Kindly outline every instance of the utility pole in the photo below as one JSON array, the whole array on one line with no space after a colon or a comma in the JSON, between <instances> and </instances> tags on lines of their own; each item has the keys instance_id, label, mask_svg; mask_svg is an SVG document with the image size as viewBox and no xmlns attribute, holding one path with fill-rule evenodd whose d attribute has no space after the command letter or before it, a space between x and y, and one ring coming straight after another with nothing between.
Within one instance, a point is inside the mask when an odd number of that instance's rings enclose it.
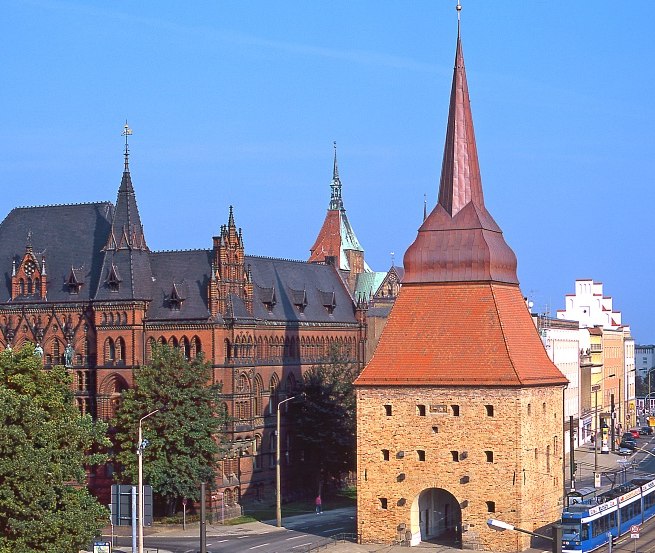
<instances>
[{"instance_id":1,"label":"utility pole","mask_svg":"<svg viewBox=\"0 0 655 553\"><path fill-rule=\"evenodd\" d=\"M592 386L592 391L594 392L595 400L595 420L596 420L594 436L594 477L596 480L596 473L598 469L598 444L599 438L600 420L598 409L598 393L601 388L601 384L597 384Z\"/></svg>"},{"instance_id":2,"label":"utility pole","mask_svg":"<svg viewBox=\"0 0 655 553\"><path fill-rule=\"evenodd\" d=\"M280 464L281 456L280 452L281 448L281 412L280 408L282 404L295 399L295 395L291 397L279 402L277 406L277 416L276 439L276 519L277 527L282 527L281 512L281 469Z\"/></svg>"}]
</instances>

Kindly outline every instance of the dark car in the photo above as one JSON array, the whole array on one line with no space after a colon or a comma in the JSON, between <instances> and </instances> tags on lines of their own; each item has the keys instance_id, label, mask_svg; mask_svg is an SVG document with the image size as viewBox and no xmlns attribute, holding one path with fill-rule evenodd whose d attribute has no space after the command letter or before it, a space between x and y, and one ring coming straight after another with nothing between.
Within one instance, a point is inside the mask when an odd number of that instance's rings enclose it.
<instances>
[{"instance_id":1,"label":"dark car","mask_svg":"<svg viewBox=\"0 0 655 553\"><path fill-rule=\"evenodd\" d=\"M635 438L628 439L626 438L621 441L619 445L619 449L629 449L629 450L633 451L637 448L636 440L633 439Z\"/></svg>"},{"instance_id":2,"label":"dark car","mask_svg":"<svg viewBox=\"0 0 655 553\"><path fill-rule=\"evenodd\" d=\"M628 431L623 434L621 439L624 440L632 440L636 441L636 439L632 433Z\"/></svg>"},{"instance_id":3,"label":"dark car","mask_svg":"<svg viewBox=\"0 0 655 553\"><path fill-rule=\"evenodd\" d=\"M641 435L652 435L653 433L653 427L649 426L643 426L639 431Z\"/></svg>"}]
</instances>

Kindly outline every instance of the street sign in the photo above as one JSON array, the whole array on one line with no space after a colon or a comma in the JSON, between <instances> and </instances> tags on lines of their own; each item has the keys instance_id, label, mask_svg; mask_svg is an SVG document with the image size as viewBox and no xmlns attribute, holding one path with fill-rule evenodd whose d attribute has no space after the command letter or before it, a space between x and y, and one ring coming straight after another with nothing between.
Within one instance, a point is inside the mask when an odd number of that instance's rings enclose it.
<instances>
[{"instance_id":1,"label":"street sign","mask_svg":"<svg viewBox=\"0 0 655 553\"><path fill-rule=\"evenodd\" d=\"M111 543L109 542L94 542L93 547L93 553L111 553Z\"/></svg>"},{"instance_id":2,"label":"street sign","mask_svg":"<svg viewBox=\"0 0 655 553\"><path fill-rule=\"evenodd\" d=\"M640 536L640 526L638 525L632 525L630 528L631 538L634 539L638 539Z\"/></svg>"}]
</instances>

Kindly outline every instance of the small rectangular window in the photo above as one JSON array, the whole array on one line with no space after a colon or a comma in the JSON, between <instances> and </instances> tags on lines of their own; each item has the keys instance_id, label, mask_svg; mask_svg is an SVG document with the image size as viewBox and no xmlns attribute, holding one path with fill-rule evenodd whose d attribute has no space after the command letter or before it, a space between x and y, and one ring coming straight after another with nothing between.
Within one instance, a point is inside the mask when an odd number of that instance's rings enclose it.
<instances>
[{"instance_id":1,"label":"small rectangular window","mask_svg":"<svg viewBox=\"0 0 655 553\"><path fill-rule=\"evenodd\" d=\"M487 508L487 512L490 513L495 513L495 502L493 501L488 501L486 502Z\"/></svg>"},{"instance_id":2,"label":"small rectangular window","mask_svg":"<svg viewBox=\"0 0 655 553\"><path fill-rule=\"evenodd\" d=\"M426 406L424 405L419 405L421 404L417 405L417 415L422 417L426 416Z\"/></svg>"},{"instance_id":3,"label":"small rectangular window","mask_svg":"<svg viewBox=\"0 0 655 553\"><path fill-rule=\"evenodd\" d=\"M491 463L493 463L494 458L493 451L485 451L486 461L486 462Z\"/></svg>"},{"instance_id":4,"label":"small rectangular window","mask_svg":"<svg viewBox=\"0 0 655 553\"><path fill-rule=\"evenodd\" d=\"M460 415L460 410L459 405L451 405L451 407L452 415L455 417L459 417Z\"/></svg>"},{"instance_id":5,"label":"small rectangular window","mask_svg":"<svg viewBox=\"0 0 655 553\"><path fill-rule=\"evenodd\" d=\"M459 452L457 451L451 451L452 459L453 461L458 462L459 462Z\"/></svg>"},{"instance_id":6,"label":"small rectangular window","mask_svg":"<svg viewBox=\"0 0 655 553\"><path fill-rule=\"evenodd\" d=\"M426 456L426 452L423 450L417 450L418 461L425 461Z\"/></svg>"},{"instance_id":7,"label":"small rectangular window","mask_svg":"<svg viewBox=\"0 0 655 553\"><path fill-rule=\"evenodd\" d=\"M494 415L494 409L493 405L485 405L486 413L487 416L489 417L493 417Z\"/></svg>"},{"instance_id":8,"label":"small rectangular window","mask_svg":"<svg viewBox=\"0 0 655 553\"><path fill-rule=\"evenodd\" d=\"M388 449L383 449L381 453L382 453L382 460L385 461L389 461L390 457L390 453Z\"/></svg>"},{"instance_id":9,"label":"small rectangular window","mask_svg":"<svg viewBox=\"0 0 655 553\"><path fill-rule=\"evenodd\" d=\"M432 426L432 433L435 434L439 432L439 430L438 426Z\"/></svg>"},{"instance_id":10,"label":"small rectangular window","mask_svg":"<svg viewBox=\"0 0 655 553\"><path fill-rule=\"evenodd\" d=\"M380 504L380 508L386 510L388 505L387 498L379 498Z\"/></svg>"},{"instance_id":11,"label":"small rectangular window","mask_svg":"<svg viewBox=\"0 0 655 553\"><path fill-rule=\"evenodd\" d=\"M387 404L388 405L384 405L385 415L388 417L392 415L392 406Z\"/></svg>"}]
</instances>

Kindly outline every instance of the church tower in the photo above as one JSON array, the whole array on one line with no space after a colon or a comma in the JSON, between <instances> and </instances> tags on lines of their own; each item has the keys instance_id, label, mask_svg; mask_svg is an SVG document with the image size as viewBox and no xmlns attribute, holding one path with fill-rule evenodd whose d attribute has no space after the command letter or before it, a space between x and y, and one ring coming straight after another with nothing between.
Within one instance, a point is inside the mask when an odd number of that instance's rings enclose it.
<instances>
[{"instance_id":1,"label":"church tower","mask_svg":"<svg viewBox=\"0 0 655 553\"><path fill-rule=\"evenodd\" d=\"M316 240L310 251L309 263L323 263L332 264L342 271L347 272L347 280L350 291L354 292L358 274L371 271L364 258L364 250L360 244L348 220L342 198L342 185L339 175L337 159L336 141L334 147L333 175L331 183L331 197L325 220Z\"/></svg>"},{"instance_id":2,"label":"church tower","mask_svg":"<svg viewBox=\"0 0 655 553\"><path fill-rule=\"evenodd\" d=\"M434 539L449 541L456 546L494 551L518 551L529 547L529 536L515 532L497 532L487 527L486 521L493 517L527 530L538 531L558 519L563 492L563 389L568 382L547 356L518 285L516 257L484 203L463 54L459 24L438 203L424 221L415 240L405 253L403 284L373 357L356 381L357 394L358 528L364 542L406 540L413 544Z\"/></svg>"}]
</instances>

